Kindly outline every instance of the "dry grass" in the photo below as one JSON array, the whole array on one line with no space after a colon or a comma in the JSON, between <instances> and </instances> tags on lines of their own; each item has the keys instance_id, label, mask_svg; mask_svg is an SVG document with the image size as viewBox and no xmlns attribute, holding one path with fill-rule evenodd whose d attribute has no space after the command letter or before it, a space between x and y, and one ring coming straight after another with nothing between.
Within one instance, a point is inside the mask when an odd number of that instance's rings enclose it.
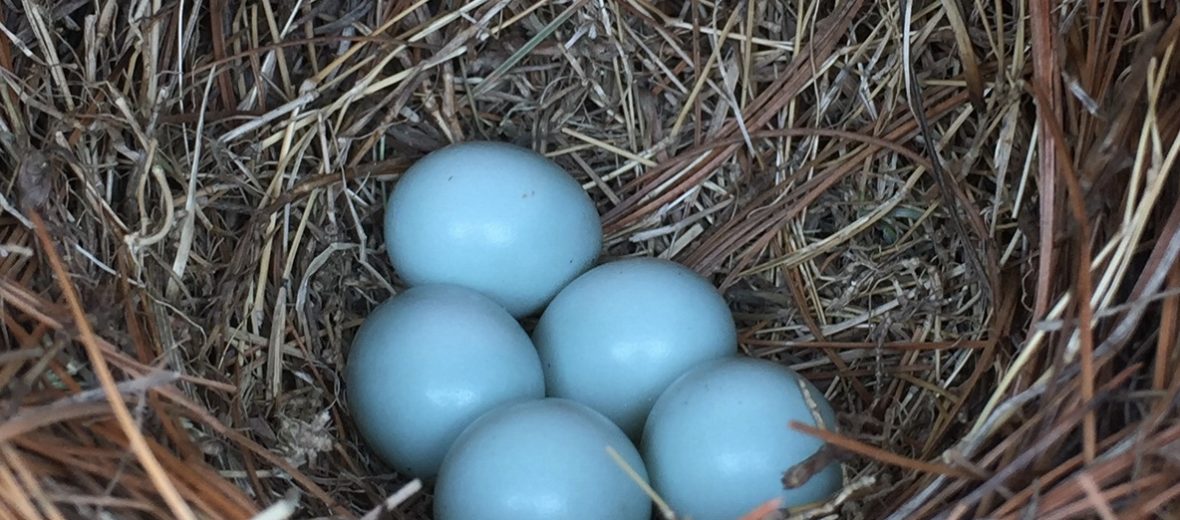
<instances>
[{"instance_id":1,"label":"dry grass","mask_svg":"<svg viewBox=\"0 0 1180 520\"><path fill-rule=\"evenodd\" d=\"M1180 21L1175 6L1113 1L789 1L511 0L454 1L6 0L0 3L0 229L0 518L243 518L251 515L425 518L430 498L368 456L348 421L339 378L350 338L366 311L402 286L385 259L379 224L382 202L407 163L448 142L475 139L507 140L544 151L575 175L598 202L608 235L608 257L641 254L673 258L713 277L733 305L745 352L794 366L822 387L842 414L842 432L793 479L833 459L845 460L848 487L835 501L800 517L883 518L1154 518L1180 515L1180 215L1177 155L1180 150Z\"/></svg>"}]
</instances>

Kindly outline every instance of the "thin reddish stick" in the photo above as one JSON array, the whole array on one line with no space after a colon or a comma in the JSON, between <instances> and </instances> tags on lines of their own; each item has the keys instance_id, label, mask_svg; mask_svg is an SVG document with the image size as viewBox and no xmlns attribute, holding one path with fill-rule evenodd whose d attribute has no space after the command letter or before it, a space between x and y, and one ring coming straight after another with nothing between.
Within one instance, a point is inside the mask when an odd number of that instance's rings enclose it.
<instances>
[{"instance_id":1,"label":"thin reddish stick","mask_svg":"<svg viewBox=\"0 0 1180 520\"><path fill-rule=\"evenodd\" d=\"M781 504L781 499L776 498L763 503L748 513L742 516L740 520L762 520L779 508Z\"/></svg>"},{"instance_id":2,"label":"thin reddish stick","mask_svg":"<svg viewBox=\"0 0 1180 520\"><path fill-rule=\"evenodd\" d=\"M1152 382L1152 387L1157 390L1164 390L1168 388L1169 380L1172 376L1168 367L1171 356L1171 350L1177 339L1177 317L1180 313L1180 296L1171 296L1163 300L1160 316L1160 329L1158 335L1154 372ZM1174 264L1168 278L1168 285L1174 287L1180 285L1180 264Z\"/></svg>"},{"instance_id":3,"label":"thin reddish stick","mask_svg":"<svg viewBox=\"0 0 1180 520\"><path fill-rule=\"evenodd\" d=\"M1091 228L1086 215L1082 192L1076 172L1068 159L1056 163L1061 165L1061 176L1066 182L1068 199L1076 222L1079 252L1078 256L1076 301L1078 306L1078 328L1080 347L1082 401L1087 403L1094 398L1094 364L1093 311L1091 300L1093 289L1091 266ZM1067 140L1065 133L1056 119L1048 117L1045 110L1038 110L1044 130L1063 157L1068 157ZM1083 418L1083 451L1087 464L1096 457L1097 432L1095 415L1091 409ZM1044 93L1036 84L1029 84L1029 90L1040 107L1052 106Z\"/></svg>"},{"instance_id":4,"label":"thin reddish stick","mask_svg":"<svg viewBox=\"0 0 1180 520\"><path fill-rule=\"evenodd\" d=\"M1039 168L1038 178L1040 203L1039 208L1039 219L1040 233L1037 280L1033 309L1033 320L1042 319L1046 314L1052 294L1051 281L1056 278L1052 275L1056 257L1054 242L1056 238L1056 225L1058 210L1056 176L1057 149L1051 143L1043 129L1038 136ZM1034 0L1029 3L1030 30L1032 40L1033 82L1048 86L1048 99L1046 104L1037 108L1045 120L1055 116L1059 89L1052 16L1053 6L1049 0Z\"/></svg>"},{"instance_id":5,"label":"thin reddish stick","mask_svg":"<svg viewBox=\"0 0 1180 520\"><path fill-rule=\"evenodd\" d=\"M788 426L793 429L820 439L829 444L841 449L874 459L880 462L924 473L943 475L960 478L971 478L970 474L957 468L941 464L925 462L909 458L878 448L830 431L816 428L796 421L791 421Z\"/></svg>"}]
</instances>

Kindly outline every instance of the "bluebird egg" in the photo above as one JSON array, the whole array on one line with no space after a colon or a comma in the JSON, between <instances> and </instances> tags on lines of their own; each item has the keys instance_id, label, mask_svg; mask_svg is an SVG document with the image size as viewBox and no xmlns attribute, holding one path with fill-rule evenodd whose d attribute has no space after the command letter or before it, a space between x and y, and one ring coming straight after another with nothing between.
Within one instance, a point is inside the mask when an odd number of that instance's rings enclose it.
<instances>
[{"instance_id":1,"label":"bluebird egg","mask_svg":"<svg viewBox=\"0 0 1180 520\"><path fill-rule=\"evenodd\" d=\"M607 450L611 447L639 477L646 481L645 467L635 446L614 424L597 412L569 400L550 398L496 408L473 423L458 437L443 463L436 483L434 508L436 520L541 520L556 519L649 520L651 513L650 499Z\"/></svg>"},{"instance_id":2,"label":"bluebird egg","mask_svg":"<svg viewBox=\"0 0 1180 520\"><path fill-rule=\"evenodd\" d=\"M538 356L526 332L504 308L482 294L458 286L425 285L409 289L377 306L364 321L353 341L345 373L348 404L358 431L375 453L398 472L427 479L433 477L452 442L476 417L501 404L543 398L544 384Z\"/></svg>"},{"instance_id":3,"label":"bluebird egg","mask_svg":"<svg viewBox=\"0 0 1180 520\"><path fill-rule=\"evenodd\" d=\"M541 316L533 336L544 367L548 396L568 398L583 403L607 416L633 438L638 439L649 409L663 390L676 378L701 362L733 355L736 348L735 325L725 301L708 281L691 270L670 261L647 258L637 258L610 262L592 269L573 281L558 294Z\"/></svg>"},{"instance_id":4,"label":"bluebird egg","mask_svg":"<svg viewBox=\"0 0 1180 520\"><path fill-rule=\"evenodd\" d=\"M388 254L397 272L407 284L445 283L463 286L482 292L501 304L516 318L538 312L562 287L593 264L602 246L602 229L594 204L578 183L559 166L531 150L507 144L491 142L468 142L445 147L423 157L405 172L387 202L384 228Z\"/></svg>"},{"instance_id":5,"label":"bluebird egg","mask_svg":"<svg viewBox=\"0 0 1180 520\"><path fill-rule=\"evenodd\" d=\"M699 520L733 520L771 499L780 498L785 509L826 500L842 487L840 464L831 464L814 475L801 487L784 491L782 483L784 472L814 454L822 445L822 441L789 428L790 420L834 430L836 418L831 406L816 387L790 369L768 361L737 357L707 363L681 376L659 397L648 418L642 440L642 452L647 462L653 487L677 514Z\"/></svg>"}]
</instances>

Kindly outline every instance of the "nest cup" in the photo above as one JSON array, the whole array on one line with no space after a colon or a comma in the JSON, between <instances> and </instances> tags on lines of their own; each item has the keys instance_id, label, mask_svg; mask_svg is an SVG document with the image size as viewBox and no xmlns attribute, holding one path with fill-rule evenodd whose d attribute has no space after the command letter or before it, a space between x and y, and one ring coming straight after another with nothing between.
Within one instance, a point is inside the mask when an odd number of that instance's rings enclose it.
<instances>
[{"instance_id":1,"label":"nest cup","mask_svg":"<svg viewBox=\"0 0 1180 520\"><path fill-rule=\"evenodd\" d=\"M792 366L831 400L841 427L816 458L783 472L787 481L803 479L836 461L844 465L845 489L826 503L799 511L752 510L750 518L1153 518L1180 515L1176 247L1180 234L1175 5L1079 2L1057 10L1043 2L594 1L256 2L149 2L0 2L0 500L0 518L430 518L431 490L382 466L359 439L345 405L341 376L351 338L371 308L406 287L388 263L381 228L384 201L408 164L447 143L474 140L506 141L542 152L573 175L595 202L605 229L604 257L652 256L675 260L713 280L735 315L742 354Z\"/></svg>"}]
</instances>

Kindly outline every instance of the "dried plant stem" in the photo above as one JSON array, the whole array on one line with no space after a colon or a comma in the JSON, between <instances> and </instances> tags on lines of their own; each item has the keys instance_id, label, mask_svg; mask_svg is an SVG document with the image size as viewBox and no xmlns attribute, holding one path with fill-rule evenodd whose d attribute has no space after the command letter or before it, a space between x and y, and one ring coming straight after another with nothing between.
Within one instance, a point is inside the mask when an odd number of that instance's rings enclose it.
<instances>
[{"instance_id":1,"label":"dried plant stem","mask_svg":"<svg viewBox=\"0 0 1180 520\"><path fill-rule=\"evenodd\" d=\"M83 310L75 288L70 282L70 276L62 264L54 242L50 237L40 213L36 209L28 211L37 236L65 299L79 333L79 340L83 345L115 418L129 442L129 447L146 470L175 517L182 520L192 520L196 518L186 502L180 495L169 476L152 453L121 395L101 349L97 346L95 333Z\"/></svg>"}]
</instances>

